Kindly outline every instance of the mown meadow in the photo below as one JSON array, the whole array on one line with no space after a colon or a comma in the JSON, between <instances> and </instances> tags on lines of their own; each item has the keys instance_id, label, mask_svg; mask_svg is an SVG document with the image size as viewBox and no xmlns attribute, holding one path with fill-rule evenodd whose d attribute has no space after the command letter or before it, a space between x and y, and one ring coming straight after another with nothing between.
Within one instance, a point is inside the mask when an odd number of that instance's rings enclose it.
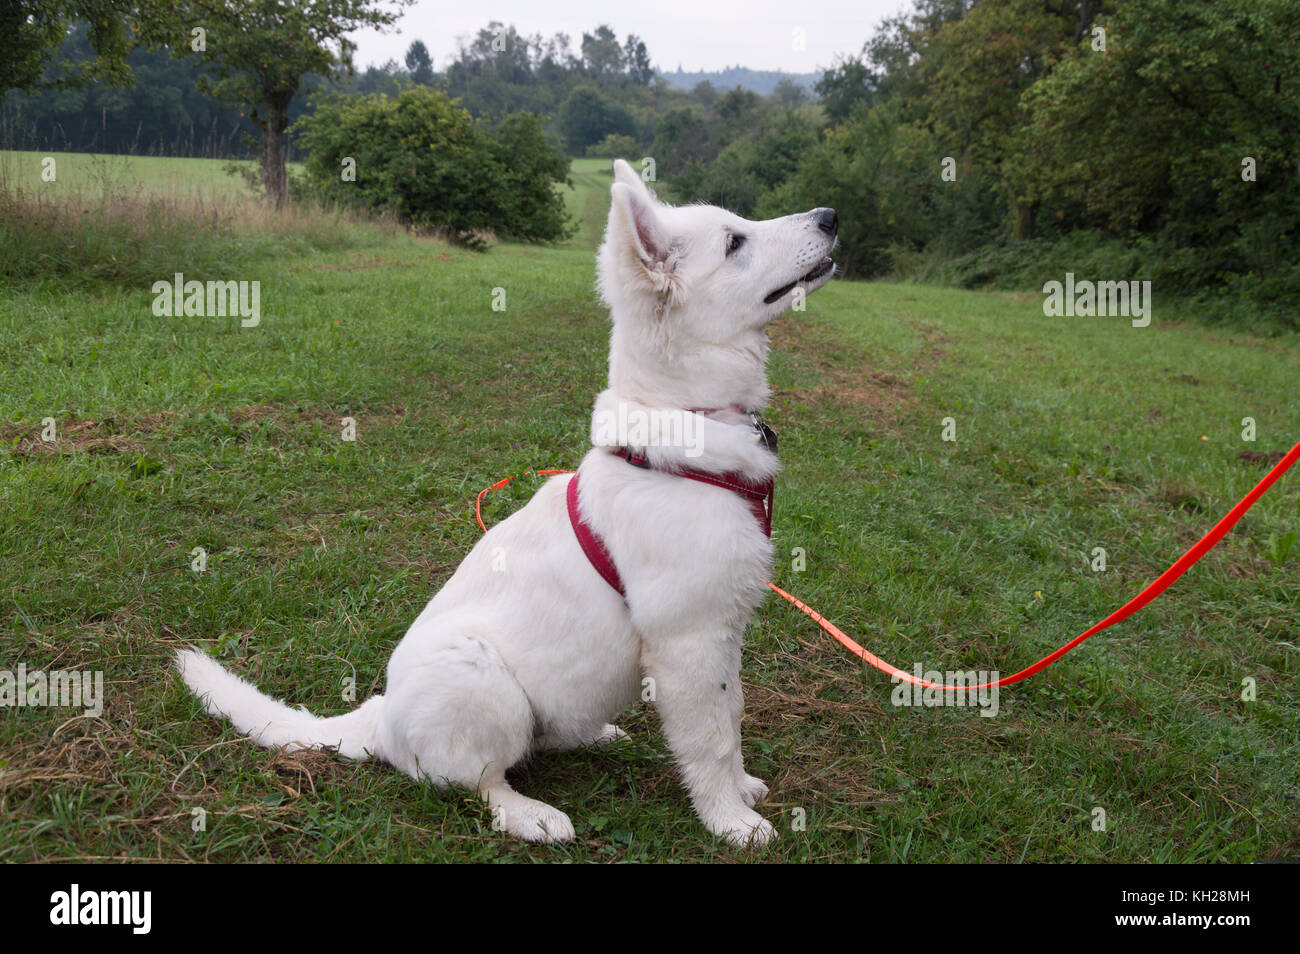
<instances>
[{"instance_id":1,"label":"mown meadow","mask_svg":"<svg viewBox=\"0 0 1300 954\"><path fill-rule=\"evenodd\" d=\"M576 844L538 848L505 840L475 796L424 786L384 765L261 750L203 712L169 668L174 649L196 643L273 695L323 714L341 713L383 687L386 659L410 622L475 541L474 495L502 476L577 463L586 444L590 401L604 383L607 317L594 292L594 255L607 207L607 162L575 160L566 198L579 232L561 246L495 244L484 254L326 212L277 226L229 211L244 199L198 160L166 160L166 167L133 169L146 210L152 182L194 181L227 192L190 244L140 245L115 269L116 237L57 263L21 258L82 241L76 230L41 238L7 225L0 303L0 669L102 670L107 694L100 716L42 706L0 713L0 860L331 861L1250 861L1300 858L1300 547L1300 474L1287 475L1217 548L1159 601L1030 680L1002 691L995 718L970 708L894 707L890 679L865 667L784 602L770 598L749 628L745 663L747 766L772 786L762 811L782 833L770 850L737 852L703 831L677 781L651 705L625 713L626 744L534 759L512 773L517 788L566 810L579 830ZM1149 328L1118 318L1045 318L1040 294L839 281L773 326L772 409L785 466L776 497L776 580L901 669L1014 671L1038 659L1126 601L1206 531L1300 438L1300 340L1230 331L1155 301ZM261 319L155 316L150 284L176 269L191 277L261 282ZM94 169L64 158L69 194L57 221L94 214ZM487 498L485 519L502 520L537 486L527 477ZM203 221L184 202L160 210L175 236ZM7 154L9 177L40 177L37 154Z\"/></svg>"}]
</instances>

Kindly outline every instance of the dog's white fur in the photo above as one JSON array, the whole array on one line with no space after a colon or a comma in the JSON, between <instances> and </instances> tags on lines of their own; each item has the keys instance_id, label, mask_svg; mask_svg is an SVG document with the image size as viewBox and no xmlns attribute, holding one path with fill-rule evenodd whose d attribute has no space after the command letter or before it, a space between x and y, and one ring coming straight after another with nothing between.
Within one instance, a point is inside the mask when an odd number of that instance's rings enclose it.
<instances>
[{"instance_id":1,"label":"dog's white fur","mask_svg":"<svg viewBox=\"0 0 1300 954\"><path fill-rule=\"evenodd\" d=\"M708 830L737 844L766 844L776 832L752 807L767 795L765 783L745 773L741 753L741 651L744 626L763 597L772 548L746 502L729 491L629 463L595 445L581 462L580 506L591 527L603 538L627 588L626 602L596 573L579 546L566 511L567 476L552 477L525 507L487 532L411 626L387 665L387 690L346 715L323 719L270 698L196 649L180 652L177 663L185 681L213 714L226 717L243 733L265 747L331 745L350 758L378 757L417 778L474 789L486 799L503 829L524 840L556 841L574 838L574 827L563 811L511 790L504 772L537 748L564 749L620 739L611 719L641 697L645 677L696 812ZM595 413L616 412L620 401L639 409L762 408L767 401L765 325L790 307L794 290L768 305L763 298L824 261L834 241L810 213L755 223L708 206L672 208L658 202L626 163L618 161L605 240L598 254L599 287L613 314L608 389L597 397ZM759 481L776 473L778 460L758 438L748 416L725 410L702 415L701 454L686 459L681 447L651 446L645 450L658 469L687 466L719 473L737 471ZM809 292L830 278L827 274L798 286Z\"/></svg>"}]
</instances>

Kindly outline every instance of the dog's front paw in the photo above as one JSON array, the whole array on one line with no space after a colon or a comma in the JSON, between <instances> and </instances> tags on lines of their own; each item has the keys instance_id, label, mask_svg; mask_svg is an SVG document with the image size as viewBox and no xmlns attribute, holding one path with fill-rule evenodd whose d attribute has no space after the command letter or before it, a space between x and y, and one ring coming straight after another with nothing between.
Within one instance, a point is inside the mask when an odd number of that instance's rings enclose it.
<instances>
[{"instance_id":1,"label":"dog's front paw","mask_svg":"<svg viewBox=\"0 0 1300 954\"><path fill-rule=\"evenodd\" d=\"M762 780L750 775L743 773L739 785L741 797L747 806L753 807L765 799L769 793L769 788Z\"/></svg>"},{"instance_id":2,"label":"dog's front paw","mask_svg":"<svg viewBox=\"0 0 1300 954\"><path fill-rule=\"evenodd\" d=\"M722 822L706 825L713 834L724 838L735 847L750 848L761 848L777 838L777 832L772 825L756 812L748 810Z\"/></svg>"}]
</instances>

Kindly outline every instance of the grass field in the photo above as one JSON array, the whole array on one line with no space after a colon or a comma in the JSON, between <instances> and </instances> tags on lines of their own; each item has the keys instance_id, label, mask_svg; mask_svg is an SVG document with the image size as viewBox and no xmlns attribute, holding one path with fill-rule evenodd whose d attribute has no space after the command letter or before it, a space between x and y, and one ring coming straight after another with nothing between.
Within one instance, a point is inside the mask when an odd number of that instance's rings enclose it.
<instances>
[{"instance_id":1,"label":"grass field","mask_svg":"<svg viewBox=\"0 0 1300 954\"><path fill-rule=\"evenodd\" d=\"M261 325L243 329L236 318L155 318L149 285L86 287L47 282L0 288L0 669L103 670L108 694L101 717L40 706L0 714L0 860L572 861L1240 861L1300 858L1300 551L1285 556L1287 534L1300 529L1300 473L1286 477L1221 545L1160 601L1028 681L1003 691L995 719L961 708L894 708L889 679L862 666L787 604L769 599L749 628L745 665L747 768L773 787L761 810L782 833L769 851L738 853L707 834L694 818L650 708L624 714L628 743L580 754L540 755L514 773L517 788L568 811L580 836L574 845L536 848L503 839L476 797L421 785L385 765L263 751L203 713L168 668L174 649L197 642L268 692L321 714L340 714L383 686L385 662L407 625L476 540L473 495L504 474L576 464L586 443L590 402L604 382L607 319L591 287L609 180L601 162L577 162L569 206L581 229L564 247L499 246L479 255L430 241L366 233L351 247L294 246L223 276L261 282ZM1149 329L1118 319L1045 319L1040 296L835 282L774 326L772 423L780 433L784 468L776 499L777 580L900 668L1017 670L1112 611L1173 561L1263 475L1266 460L1300 440L1300 341L1214 331L1158 306ZM499 521L536 486L524 479L488 498L486 518ZM41 441L42 419L55 418L58 441ZM356 419L356 442L341 440L343 417ZM1107 570L1091 570L1094 547L1106 548ZM1243 417L1256 421L1257 441L1242 441ZM208 553L205 573L190 569L197 547ZM494 288L505 289L506 311L493 311Z\"/></svg>"},{"instance_id":2,"label":"grass field","mask_svg":"<svg viewBox=\"0 0 1300 954\"><path fill-rule=\"evenodd\" d=\"M6 187L51 194L66 190L92 194L144 193L153 196L176 196L226 199L248 195L251 189L242 177L230 175L226 170L233 162L221 159L181 158L0 150L0 179ZM252 169L255 163L242 161L233 164Z\"/></svg>"}]
</instances>

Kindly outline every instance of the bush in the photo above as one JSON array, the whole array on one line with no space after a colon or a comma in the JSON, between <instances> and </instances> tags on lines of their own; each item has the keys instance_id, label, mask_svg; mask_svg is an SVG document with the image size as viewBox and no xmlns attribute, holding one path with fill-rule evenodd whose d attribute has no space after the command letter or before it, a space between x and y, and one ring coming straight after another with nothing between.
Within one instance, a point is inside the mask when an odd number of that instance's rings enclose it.
<instances>
[{"instance_id":1,"label":"bush","mask_svg":"<svg viewBox=\"0 0 1300 954\"><path fill-rule=\"evenodd\" d=\"M1206 252L1146 238L1127 240L1109 238L1098 231L1078 230L1056 237L993 242L956 257L932 244L923 250L894 244L888 251L889 278L956 286L968 289L1005 289L1039 294L1045 280L1063 280L1067 270L1080 279L1119 279L1148 280L1164 314L1181 314L1210 323L1227 323L1267 333L1300 328L1300 265L1279 268L1262 274L1224 275L1222 287L1206 286Z\"/></svg>"},{"instance_id":2,"label":"bush","mask_svg":"<svg viewBox=\"0 0 1300 954\"><path fill-rule=\"evenodd\" d=\"M587 158L602 158L613 159L622 158L630 160L641 153L641 149L634 138L630 136L610 133L599 142L587 148L586 154Z\"/></svg>"},{"instance_id":3,"label":"bush","mask_svg":"<svg viewBox=\"0 0 1300 954\"><path fill-rule=\"evenodd\" d=\"M411 226L442 231L458 243L482 248L484 232L522 241L555 241L570 235L562 197L554 185L567 182L568 159L545 135L539 120L530 114L510 115L492 132L477 124L467 111L441 93L427 87L413 87L394 97L383 95L331 97L318 103L314 113L299 120L292 128L299 145L307 151L304 182L307 193L325 201L359 206L395 216Z\"/></svg>"}]
</instances>

